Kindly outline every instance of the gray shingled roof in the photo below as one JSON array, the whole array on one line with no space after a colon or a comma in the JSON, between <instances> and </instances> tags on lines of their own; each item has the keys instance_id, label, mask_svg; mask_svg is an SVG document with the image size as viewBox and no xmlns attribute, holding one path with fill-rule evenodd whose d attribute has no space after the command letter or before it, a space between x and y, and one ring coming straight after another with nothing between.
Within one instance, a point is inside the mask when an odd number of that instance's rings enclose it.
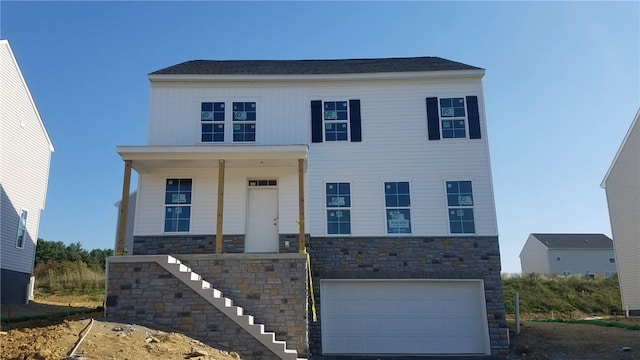
<instances>
[{"instance_id":1,"label":"gray shingled roof","mask_svg":"<svg viewBox=\"0 0 640 360\"><path fill-rule=\"evenodd\" d=\"M194 60L185 62L156 71L149 75L200 74L233 75L282 75L305 74L343 74L366 73L406 72L429 71L458 70L476 70L480 68L436 57L413 57L410 58L347 59L339 60Z\"/></svg>"},{"instance_id":2,"label":"gray shingled roof","mask_svg":"<svg viewBox=\"0 0 640 360\"><path fill-rule=\"evenodd\" d=\"M613 249L613 243L610 238L603 234L547 234L533 233L532 235L542 243L549 249Z\"/></svg>"}]
</instances>

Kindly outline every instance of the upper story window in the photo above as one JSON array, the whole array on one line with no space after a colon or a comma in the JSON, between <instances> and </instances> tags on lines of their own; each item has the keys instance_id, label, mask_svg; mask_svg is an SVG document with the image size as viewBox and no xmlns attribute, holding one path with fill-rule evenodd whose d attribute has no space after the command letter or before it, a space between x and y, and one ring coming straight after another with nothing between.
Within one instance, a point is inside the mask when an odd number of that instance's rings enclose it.
<instances>
[{"instance_id":1,"label":"upper story window","mask_svg":"<svg viewBox=\"0 0 640 360\"><path fill-rule=\"evenodd\" d=\"M341 141L362 142L361 125L360 100L354 99L353 100L333 101L327 101L317 100L311 101L311 139L313 143L332 142Z\"/></svg>"},{"instance_id":2,"label":"upper story window","mask_svg":"<svg viewBox=\"0 0 640 360\"><path fill-rule=\"evenodd\" d=\"M411 233L411 206L409 182L384 182L384 188L386 217L387 233L392 234Z\"/></svg>"},{"instance_id":3,"label":"upper story window","mask_svg":"<svg viewBox=\"0 0 640 360\"><path fill-rule=\"evenodd\" d=\"M442 98L432 97L426 98L428 140L434 140L460 138L481 139L481 133L478 100L477 96L467 96L465 97L450 97Z\"/></svg>"},{"instance_id":4,"label":"upper story window","mask_svg":"<svg viewBox=\"0 0 640 360\"><path fill-rule=\"evenodd\" d=\"M442 138L466 138L466 115L464 98L439 98L440 108L441 124L442 132Z\"/></svg>"},{"instance_id":5,"label":"upper story window","mask_svg":"<svg viewBox=\"0 0 640 360\"><path fill-rule=\"evenodd\" d=\"M342 183L334 182L332 183L326 183L326 189L325 193L326 201L327 227L327 234L351 234L351 227L350 212L351 206L350 183Z\"/></svg>"},{"instance_id":6,"label":"upper story window","mask_svg":"<svg viewBox=\"0 0 640 360\"><path fill-rule=\"evenodd\" d=\"M324 114L323 112L325 135L325 141L348 141L348 126L349 122L348 115L348 108L347 101L328 101L324 103Z\"/></svg>"},{"instance_id":7,"label":"upper story window","mask_svg":"<svg viewBox=\"0 0 640 360\"><path fill-rule=\"evenodd\" d=\"M164 232L188 232L190 228L190 217L192 198L192 179L174 179L166 179L165 198L165 217Z\"/></svg>"},{"instance_id":8,"label":"upper story window","mask_svg":"<svg viewBox=\"0 0 640 360\"><path fill-rule=\"evenodd\" d=\"M609 253L609 262L611 263L615 263L615 258L613 253Z\"/></svg>"},{"instance_id":9,"label":"upper story window","mask_svg":"<svg viewBox=\"0 0 640 360\"><path fill-rule=\"evenodd\" d=\"M225 115L225 102L201 102L201 142L224 142L224 133L225 125L224 127Z\"/></svg>"},{"instance_id":10,"label":"upper story window","mask_svg":"<svg viewBox=\"0 0 640 360\"><path fill-rule=\"evenodd\" d=\"M233 142L254 142L256 138L256 102L233 102Z\"/></svg>"},{"instance_id":11,"label":"upper story window","mask_svg":"<svg viewBox=\"0 0 640 360\"><path fill-rule=\"evenodd\" d=\"M19 248L23 248L24 246L24 240L26 236L26 228L28 212L26 210L22 210L18 225L17 237L16 242L16 247Z\"/></svg>"},{"instance_id":12,"label":"upper story window","mask_svg":"<svg viewBox=\"0 0 640 360\"><path fill-rule=\"evenodd\" d=\"M474 205L471 181L447 181L446 185L447 203L448 207L450 231L452 234L467 233L475 233L475 228L473 208Z\"/></svg>"}]
</instances>

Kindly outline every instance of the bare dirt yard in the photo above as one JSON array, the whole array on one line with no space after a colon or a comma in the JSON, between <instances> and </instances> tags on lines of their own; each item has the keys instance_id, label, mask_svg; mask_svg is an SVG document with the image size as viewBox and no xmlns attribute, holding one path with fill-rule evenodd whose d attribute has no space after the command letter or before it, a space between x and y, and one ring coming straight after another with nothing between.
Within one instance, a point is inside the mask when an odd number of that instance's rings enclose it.
<instances>
[{"instance_id":1,"label":"bare dirt yard","mask_svg":"<svg viewBox=\"0 0 640 360\"><path fill-rule=\"evenodd\" d=\"M39 319L4 323L0 332L0 360L58 360L67 358L73 352L77 359L179 359L228 360L241 358L230 349L221 350L210 347L193 338L148 324L135 324L102 317L101 311L70 315L76 312L95 310L102 303L81 297L51 297L25 305L3 306L2 319L18 319L26 316ZM640 359L640 331L586 324L553 323L521 321L521 335L515 335L515 323L510 320L511 338L511 359L544 360L623 360ZM617 318L618 321L640 325L640 320Z\"/></svg>"}]
</instances>

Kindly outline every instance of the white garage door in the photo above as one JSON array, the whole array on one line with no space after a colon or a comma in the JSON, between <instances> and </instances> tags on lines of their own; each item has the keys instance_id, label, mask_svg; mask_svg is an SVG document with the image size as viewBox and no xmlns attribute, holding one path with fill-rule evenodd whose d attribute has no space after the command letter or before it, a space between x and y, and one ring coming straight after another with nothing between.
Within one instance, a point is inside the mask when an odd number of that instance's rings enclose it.
<instances>
[{"instance_id":1,"label":"white garage door","mask_svg":"<svg viewBox=\"0 0 640 360\"><path fill-rule=\"evenodd\" d=\"M322 280L321 285L321 321L323 353L330 354L490 354L490 347L482 280L470 281L372 280L368 281L334 280Z\"/></svg>"}]
</instances>

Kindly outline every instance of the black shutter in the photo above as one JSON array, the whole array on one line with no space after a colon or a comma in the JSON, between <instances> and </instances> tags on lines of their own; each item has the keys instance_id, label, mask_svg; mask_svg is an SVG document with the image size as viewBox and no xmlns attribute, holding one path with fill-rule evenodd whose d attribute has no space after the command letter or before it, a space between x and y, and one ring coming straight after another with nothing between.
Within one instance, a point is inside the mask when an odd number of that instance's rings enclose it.
<instances>
[{"instance_id":1,"label":"black shutter","mask_svg":"<svg viewBox=\"0 0 640 360\"><path fill-rule=\"evenodd\" d=\"M438 102L437 97L426 98L427 116L428 140L440 140L440 122L438 110Z\"/></svg>"},{"instance_id":2,"label":"black shutter","mask_svg":"<svg viewBox=\"0 0 640 360\"><path fill-rule=\"evenodd\" d=\"M362 142L361 133L361 119L360 104L360 100L349 100L350 123L351 133L351 142Z\"/></svg>"},{"instance_id":3,"label":"black shutter","mask_svg":"<svg viewBox=\"0 0 640 360\"><path fill-rule=\"evenodd\" d=\"M322 116L323 112L322 105L322 101L316 100L318 101L311 101L311 124L312 142L315 143L323 142L323 131Z\"/></svg>"},{"instance_id":4,"label":"black shutter","mask_svg":"<svg viewBox=\"0 0 640 360\"><path fill-rule=\"evenodd\" d=\"M481 139L481 130L480 125L478 105L478 101L477 96L466 96L467 107L469 128L469 135L470 139Z\"/></svg>"}]
</instances>

